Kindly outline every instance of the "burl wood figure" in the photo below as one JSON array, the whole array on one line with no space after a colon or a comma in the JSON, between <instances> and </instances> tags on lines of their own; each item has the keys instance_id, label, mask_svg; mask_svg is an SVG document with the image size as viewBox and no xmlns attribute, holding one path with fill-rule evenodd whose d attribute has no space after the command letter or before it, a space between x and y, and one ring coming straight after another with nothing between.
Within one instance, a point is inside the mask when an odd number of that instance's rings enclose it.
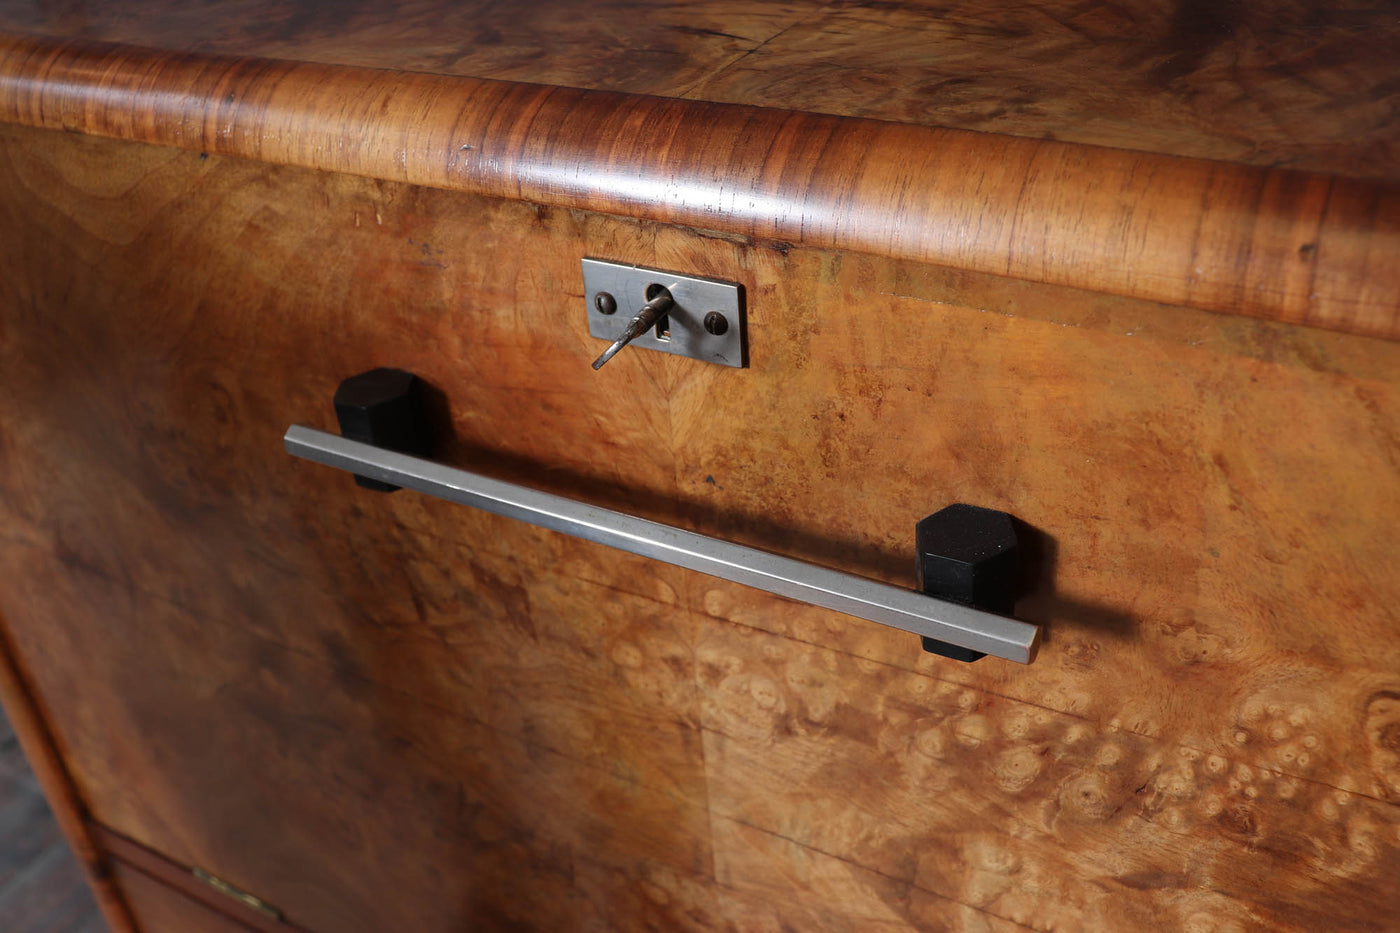
<instances>
[{"instance_id":1,"label":"burl wood figure","mask_svg":"<svg viewBox=\"0 0 1400 933\"><path fill-rule=\"evenodd\" d=\"M1397 11L1324 1L1008 3L702 0L696 3L241 0L0 3L0 695L114 931L736 930L759 931L1389 930L1400 918L1400 69ZM965 662L929 652L908 632L409 490L381 494L283 449L289 424L338 432L332 400L343 379L382 366L421 378L437 463L899 587L916 587L915 523L952 502L1009 513L1026 536L1017 619L1039 628L1038 658ZM629 346L598 371L580 262L589 257L740 284L749 365L735 368Z\"/></svg>"}]
</instances>

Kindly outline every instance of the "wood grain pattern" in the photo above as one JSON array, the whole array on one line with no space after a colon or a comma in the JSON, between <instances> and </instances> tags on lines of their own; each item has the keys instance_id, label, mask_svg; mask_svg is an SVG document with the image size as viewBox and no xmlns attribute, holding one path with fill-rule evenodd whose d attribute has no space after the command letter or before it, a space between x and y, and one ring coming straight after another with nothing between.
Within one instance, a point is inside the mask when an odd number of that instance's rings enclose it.
<instances>
[{"instance_id":1,"label":"wood grain pattern","mask_svg":"<svg viewBox=\"0 0 1400 933\"><path fill-rule=\"evenodd\" d=\"M0 702L38 782L49 803L58 826L82 869L83 876L92 891L99 910L113 933L136 933L124 900L110 877L108 863L92 839L85 821L85 809L74 789L71 778L57 749L43 714L39 711L29 686L17 663L2 620L0 620Z\"/></svg>"},{"instance_id":2,"label":"wood grain pattern","mask_svg":"<svg viewBox=\"0 0 1400 933\"><path fill-rule=\"evenodd\" d=\"M1394 117L1400 101L1393 60L1400 24L1391 7L1294 0L1239 3L1204 0L1042 0L1030 4L917 0L892 3L855 1L831 4L690 90L697 98L961 128L1275 167L1284 167L1393 181L1400 161L1400 127Z\"/></svg>"},{"instance_id":3,"label":"wood grain pattern","mask_svg":"<svg viewBox=\"0 0 1400 933\"><path fill-rule=\"evenodd\" d=\"M884 119L1395 181L1400 158L1399 93L1392 64L1400 30L1392 8L1316 0L1212 3L1195 0L1037 0L1025 4L931 0L752 3L735 0L671 2L535 0L524 17L516 7L487 0L370 2L363 0L204 0L196 5L137 0L73 6L0 1L0 29L137 44L166 51L211 53L460 75Z\"/></svg>"},{"instance_id":4,"label":"wood grain pattern","mask_svg":"<svg viewBox=\"0 0 1400 933\"><path fill-rule=\"evenodd\" d=\"M1370 886L1400 863L1400 814L1394 805L1338 793L1334 788L1189 747L1168 744L954 683L868 663L820 648L769 644L769 637L720 627L702 649L702 667L711 674L705 737L712 809L745 845L716 843L717 877L776 905L773 912L794 928L805 924L781 894L809 850L857 863L888 885L879 914L893 927L920 927L953 910L1030 929L1369 929L1398 903L1394 894ZM854 930L861 915L837 896L822 900Z\"/></svg>"},{"instance_id":5,"label":"wood grain pattern","mask_svg":"<svg viewBox=\"0 0 1400 933\"><path fill-rule=\"evenodd\" d=\"M125 835L258 893L310 930L544 927L708 929L1372 929L1400 912L1392 879L1400 857L1400 646L1391 530L1400 508L1400 344L885 259L768 244L602 215L15 127L0 129L1 450L19 453L1 477L0 606L95 816ZM920 653L910 637L420 497L364 495L344 477L285 456L278 439L290 421L331 426L330 394L343 375L384 363L416 370L438 389L445 461L907 585L914 521L950 500L1004 507L1045 532L1041 585L1020 611L1049 632L1036 665L960 665ZM577 276L584 254L740 280L749 295L751 368L724 371L660 354L626 353L595 375Z\"/></svg>"},{"instance_id":6,"label":"wood grain pattern","mask_svg":"<svg viewBox=\"0 0 1400 933\"><path fill-rule=\"evenodd\" d=\"M1390 260L1400 246L1400 188L1333 177L890 123L479 80L203 56L164 55L133 49L10 38L0 42L0 120L531 201L543 205L602 211L791 244L866 252L1200 308L1387 337L1400 335L1400 266Z\"/></svg>"},{"instance_id":7,"label":"wood grain pattern","mask_svg":"<svg viewBox=\"0 0 1400 933\"><path fill-rule=\"evenodd\" d=\"M609 736L608 693L560 682L549 695L532 700L529 674L499 677L491 685L501 698L519 703L510 720L441 693L440 677L486 681L494 666L472 664L474 644L445 648L429 629L404 633L391 649L360 638L340 652L308 652L290 625L278 642L245 632L227 614L195 616L154 597L136 598L90 574L57 600L74 615L98 599L149 623L139 632L150 647L111 651L81 707L125 709L121 719L106 715L111 733L83 738L84 777L109 803L104 813L141 841L198 864L278 905L295 925L326 931L454 930L467 928L607 928L623 918L649 918L656 928L703 929L713 893L706 882L708 814L677 792L698 784L697 742L680 773L671 772L670 737L652 733L650 746L623 753ZM428 624L447 637L465 635L472 620L494 629L496 622L467 615L461 623L434 611ZM667 676L642 641L637 649L640 681ZM333 644L342 622L330 615L305 633ZM409 666L429 682L372 666L375 657ZM160 747L117 747L139 734L161 736ZM571 667L627 671L609 660L590 665L580 650ZM140 793L121 792L116 781L140 774ZM44 616L69 638L82 625ZM121 671L144 665L148 689ZM181 674L208 651L222 660ZM637 637L655 643L642 618L636 621ZM528 724L518 735L509 730L523 714ZM609 693L626 696L630 685L619 682ZM470 607L472 591L463 585L459 597ZM229 767L233 760L255 762L251 769ZM579 600L601 595L584 586ZM544 612L517 618L523 627Z\"/></svg>"},{"instance_id":8,"label":"wood grain pattern","mask_svg":"<svg viewBox=\"0 0 1400 933\"><path fill-rule=\"evenodd\" d=\"M8 0L0 0L0 30L125 43L168 51L206 53L488 78L674 97L819 11L823 4L814 0L754 3L750 0L706 0L702 2L599 0L583 6L576 0L532 0L528 11L489 0L416 0L324 2L241 0L203 0L195 4L110 2L70 12Z\"/></svg>"}]
</instances>

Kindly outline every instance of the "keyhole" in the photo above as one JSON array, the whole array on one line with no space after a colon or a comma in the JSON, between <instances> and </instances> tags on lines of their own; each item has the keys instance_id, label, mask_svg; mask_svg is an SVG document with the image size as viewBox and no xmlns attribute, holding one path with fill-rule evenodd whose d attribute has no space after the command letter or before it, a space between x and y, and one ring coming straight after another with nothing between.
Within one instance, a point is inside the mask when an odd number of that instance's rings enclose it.
<instances>
[{"instance_id":1,"label":"keyhole","mask_svg":"<svg viewBox=\"0 0 1400 933\"><path fill-rule=\"evenodd\" d=\"M669 315L663 314L656 320L654 331L656 339L662 341L671 341L671 335L669 321ZM647 287L645 294L648 303L661 295L671 297L668 288L659 284L653 284Z\"/></svg>"}]
</instances>

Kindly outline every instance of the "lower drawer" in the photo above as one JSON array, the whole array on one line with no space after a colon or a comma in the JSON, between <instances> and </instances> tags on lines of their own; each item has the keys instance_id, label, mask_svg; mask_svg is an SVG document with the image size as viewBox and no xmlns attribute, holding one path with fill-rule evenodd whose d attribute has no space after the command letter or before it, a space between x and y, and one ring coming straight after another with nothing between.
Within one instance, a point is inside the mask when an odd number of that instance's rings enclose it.
<instances>
[{"instance_id":1,"label":"lower drawer","mask_svg":"<svg viewBox=\"0 0 1400 933\"><path fill-rule=\"evenodd\" d=\"M119 861L113 861L111 865L112 877L120 888L131 915L141 933L249 933L260 928L245 925L193 898L184 892Z\"/></svg>"},{"instance_id":2,"label":"lower drawer","mask_svg":"<svg viewBox=\"0 0 1400 933\"><path fill-rule=\"evenodd\" d=\"M89 824L89 832L105 854L109 871L120 890L132 917L141 933L222 933L226 931L254 931L258 933L296 933L300 928L284 921L278 910L198 868L181 865L102 826Z\"/></svg>"}]
</instances>

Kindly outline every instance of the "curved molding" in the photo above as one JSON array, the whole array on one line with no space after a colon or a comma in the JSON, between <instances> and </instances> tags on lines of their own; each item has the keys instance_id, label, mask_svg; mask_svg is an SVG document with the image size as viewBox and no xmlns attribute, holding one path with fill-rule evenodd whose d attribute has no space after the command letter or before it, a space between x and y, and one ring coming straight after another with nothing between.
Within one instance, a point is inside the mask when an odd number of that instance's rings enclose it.
<instances>
[{"instance_id":1,"label":"curved molding","mask_svg":"<svg viewBox=\"0 0 1400 933\"><path fill-rule=\"evenodd\" d=\"M1057 142L806 113L457 77L277 61L166 53L133 47L0 35L0 120L647 219L814 247L853 250L1223 312L1392 338L1400 332L1400 189L1373 182Z\"/></svg>"}]
</instances>

